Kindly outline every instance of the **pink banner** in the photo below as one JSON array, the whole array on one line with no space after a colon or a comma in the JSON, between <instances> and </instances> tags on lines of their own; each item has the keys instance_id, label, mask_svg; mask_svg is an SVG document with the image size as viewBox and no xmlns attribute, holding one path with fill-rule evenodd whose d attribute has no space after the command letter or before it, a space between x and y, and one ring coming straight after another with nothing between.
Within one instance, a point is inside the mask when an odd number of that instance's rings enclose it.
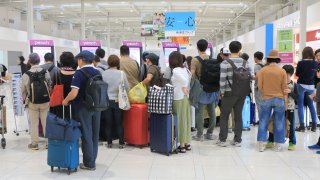
<instances>
[{"instance_id":1,"label":"pink banner","mask_svg":"<svg viewBox=\"0 0 320 180\"><path fill-rule=\"evenodd\" d=\"M179 48L179 43L173 42L162 42L162 46L165 48Z\"/></svg>"},{"instance_id":2,"label":"pink banner","mask_svg":"<svg viewBox=\"0 0 320 180\"><path fill-rule=\"evenodd\" d=\"M282 64L289 64L293 63L293 53L285 53L281 52L283 53L280 52L279 54L281 61Z\"/></svg>"},{"instance_id":3,"label":"pink banner","mask_svg":"<svg viewBox=\"0 0 320 180\"><path fill-rule=\"evenodd\" d=\"M30 46L37 47L49 47L54 46L54 41L52 40L29 40L29 42Z\"/></svg>"},{"instance_id":4,"label":"pink banner","mask_svg":"<svg viewBox=\"0 0 320 180\"><path fill-rule=\"evenodd\" d=\"M101 46L101 44L100 40L79 40L79 43L80 47L97 47Z\"/></svg>"},{"instance_id":5,"label":"pink banner","mask_svg":"<svg viewBox=\"0 0 320 180\"><path fill-rule=\"evenodd\" d=\"M125 45L129 47L142 47L142 42L138 41L123 41L123 45Z\"/></svg>"}]
</instances>

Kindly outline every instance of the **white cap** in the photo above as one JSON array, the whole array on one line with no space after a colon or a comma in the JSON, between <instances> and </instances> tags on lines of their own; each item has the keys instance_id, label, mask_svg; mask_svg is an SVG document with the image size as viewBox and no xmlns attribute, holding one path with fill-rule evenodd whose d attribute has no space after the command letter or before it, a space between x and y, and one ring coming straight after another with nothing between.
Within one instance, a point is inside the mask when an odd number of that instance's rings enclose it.
<instances>
[{"instance_id":1,"label":"white cap","mask_svg":"<svg viewBox=\"0 0 320 180\"><path fill-rule=\"evenodd\" d=\"M231 54L228 48L223 48L221 51L222 54Z\"/></svg>"}]
</instances>

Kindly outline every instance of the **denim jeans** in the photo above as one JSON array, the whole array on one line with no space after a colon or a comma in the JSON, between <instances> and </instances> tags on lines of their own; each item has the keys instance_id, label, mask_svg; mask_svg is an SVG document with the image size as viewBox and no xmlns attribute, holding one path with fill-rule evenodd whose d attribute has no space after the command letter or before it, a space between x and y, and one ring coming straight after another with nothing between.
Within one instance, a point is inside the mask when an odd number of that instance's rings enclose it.
<instances>
[{"instance_id":1,"label":"denim jeans","mask_svg":"<svg viewBox=\"0 0 320 180\"><path fill-rule=\"evenodd\" d=\"M299 84L297 85L298 89L298 111L300 126L304 126L302 127L309 126L305 124L304 113L304 101L305 99L307 103L307 105L311 113L312 120L313 124L313 126L316 126L317 124L317 118L315 108L312 100L308 97L305 98L305 94L309 95L315 92L313 90L309 90L304 88Z\"/></svg>"},{"instance_id":2,"label":"denim jeans","mask_svg":"<svg viewBox=\"0 0 320 180\"><path fill-rule=\"evenodd\" d=\"M76 117L75 119L79 121L81 125L82 141L83 162L86 167L94 168L96 166L95 162L97 157L98 151L99 132L100 124L100 118L101 112L92 111L88 109L85 107L79 107L79 109L77 109Z\"/></svg>"},{"instance_id":3,"label":"denim jeans","mask_svg":"<svg viewBox=\"0 0 320 180\"><path fill-rule=\"evenodd\" d=\"M266 142L268 138L267 135L267 130L271 115L273 109L274 117L274 142L279 143L284 143L285 141L285 104L284 99L278 98L273 98L266 100L262 100L260 104L261 109L259 121L259 125L258 132L257 141Z\"/></svg>"},{"instance_id":4,"label":"denim jeans","mask_svg":"<svg viewBox=\"0 0 320 180\"><path fill-rule=\"evenodd\" d=\"M296 141L295 126L295 121L294 110L288 110L286 111L287 117L290 123L289 138L289 143L291 143L295 145L296 145ZM273 133L269 132L269 136L268 141L270 142L274 142L274 137Z\"/></svg>"}]
</instances>

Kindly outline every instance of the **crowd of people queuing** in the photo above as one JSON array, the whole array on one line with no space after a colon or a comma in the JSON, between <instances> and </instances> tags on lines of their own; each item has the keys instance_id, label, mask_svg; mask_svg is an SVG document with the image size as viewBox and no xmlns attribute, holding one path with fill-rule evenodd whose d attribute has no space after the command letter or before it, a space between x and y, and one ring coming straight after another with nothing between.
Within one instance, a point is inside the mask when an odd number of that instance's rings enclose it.
<instances>
[{"instance_id":1,"label":"crowd of people queuing","mask_svg":"<svg viewBox=\"0 0 320 180\"><path fill-rule=\"evenodd\" d=\"M259 125L257 137L259 151L263 151L267 148L273 148L277 151L281 151L281 146L285 141L285 137L289 137L289 150L295 150L296 141L295 131L305 132L308 126L305 122L304 107L307 106L311 112L312 122L311 131L317 131L317 119L314 102L320 103L320 84L316 85L320 76L319 64L320 60L320 50L313 52L313 48L307 47L302 51L302 59L297 65L296 69L291 65L280 66L281 60L277 50L271 50L265 58L263 52L257 52L253 54L255 65L253 70L250 66L249 55L241 52L242 44L237 41L230 42L229 46L221 49L216 59L212 59L206 53L208 42L202 39L197 42L198 57L186 57L177 51L171 53L169 57L169 66L165 71L164 77L174 88L173 111L177 116L178 122L178 132L179 152L184 153L191 150L191 128L197 131L193 139L197 141L216 140L216 144L221 147L232 146L240 147L242 140L242 110L246 96L252 93L256 104L259 120ZM107 142L107 147L112 149L114 133L119 139L119 149L125 148L123 121L123 110L119 108L118 97L121 79L124 79L124 85L127 92L140 82L149 87L157 85L162 78L162 72L159 66L159 56L153 53L143 52L143 63L140 68L138 63L130 57L130 51L128 46L122 45L120 49L120 57L112 55L105 59L105 50L98 48L95 55L88 51L83 51L75 56L70 52L63 52L59 59L59 67L55 66L55 57L50 52L44 56L45 64L39 66L40 58L38 54L32 52L28 58L28 64L24 64L25 59L19 56L19 63L22 73L22 96L26 97L25 104L28 108L31 125L31 142L28 147L37 151L39 140L38 130L39 118L44 131L46 124L46 116L49 111L60 117L72 115L81 124L83 161L80 165L81 169L93 170L97 167L95 163L98 152L99 139ZM47 86L52 88L57 83L64 85L64 95L63 106L49 107L49 102L35 103L35 97L31 97L31 73L43 71ZM86 107L83 101L86 95L86 83L90 76L94 76L100 73L103 79L108 85L109 108L101 112L94 111ZM220 78L217 80L218 88L212 88L207 84L203 84L203 66L205 61L217 61L219 68L217 72ZM216 126L216 117L215 110L219 103L221 113L220 118L220 130L219 137L215 137L213 133ZM204 113L207 109L209 120L208 129L204 133ZM297 107L300 125L296 130L294 112ZM231 142L227 142L231 127L235 135ZM308 148L320 150L320 137L319 142ZM241 74L246 76L240 85L238 81ZM298 78L297 83L293 81L293 74ZM250 90L251 83L255 84ZM71 104L73 108L67 108Z\"/></svg>"}]
</instances>

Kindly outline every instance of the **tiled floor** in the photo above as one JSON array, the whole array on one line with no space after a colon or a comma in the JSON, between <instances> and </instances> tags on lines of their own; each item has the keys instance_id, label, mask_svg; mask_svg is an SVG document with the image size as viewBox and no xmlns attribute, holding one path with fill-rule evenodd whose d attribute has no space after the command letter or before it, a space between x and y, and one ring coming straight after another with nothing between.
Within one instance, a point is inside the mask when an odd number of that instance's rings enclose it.
<instances>
[{"instance_id":1,"label":"tiled floor","mask_svg":"<svg viewBox=\"0 0 320 180\"><path fill-rule=\"evenodd\" d=\"M97 170L93 172L80 170L68 176L65 171L51 173L50 168L47 164L47 151L43 149L36 152L26 149L29 142L29 135L26 133L20 133L20 137L13 134L14 124L12 113L12 109L8 108L8 123L9 133L5 136L7 140L7 146L6 150L0 149L0 179L89 179L133 179L140 180L149 179L153 180L170 179L181 179L185 180L198 179L233 179L238 180L243 179L282 180L309 179L320 180L320 156L307 149L307 145L312 144L317 141L319 133L297 133L297 139L298 145L296 151L290 152L286 150L287 143L282 152L274 152L271 150L261 153L256 150L256 137L257 129L252 127L252 130L243 132L243 144L241 148L228 147L224 148L218 147L214 145L214 141L196 142L192 142L192 151L185 154L172 155L169 157L155 153L151 153L149 148L138 148L129 146L122 150L116 148L108 149L104 146L100 146L97 162ZM18 121L20 128L27 126L23 118ZM219 129L216 129L214 134L218 134ZM10 102L5 103L10 107ZM230 134L229 139L233 138Z\"/></svg>"}]
</instances>

